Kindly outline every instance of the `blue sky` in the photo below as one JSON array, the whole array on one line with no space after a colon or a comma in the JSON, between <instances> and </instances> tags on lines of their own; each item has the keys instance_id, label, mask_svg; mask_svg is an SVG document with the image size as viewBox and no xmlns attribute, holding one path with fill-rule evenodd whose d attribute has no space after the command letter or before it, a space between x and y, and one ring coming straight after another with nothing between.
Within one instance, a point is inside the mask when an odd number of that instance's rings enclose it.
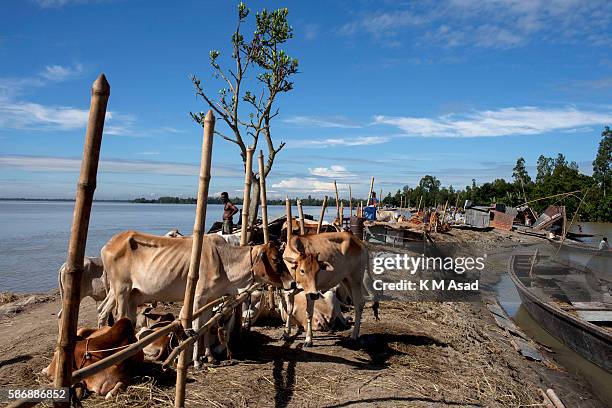
<instances>
[{"instance_id":1,"label":"blue sky","mask_svg":"<svg viewBox=\"0 0 612 408\"><path fill-rule=\"evenodd\" d=\"M464 187L475 177L479 184L500 177L510 179L515 160L523 155L533 176L537 156L563 153L589 175L603 126L612 124L612 5L609 1L555 0L463 0L410 2L406 1L246 2L252 11L287 5L295 37L285 49L300 60L300 73L295 76L295 90L278 98L279 116L273 121L273 139L286 142L268 179L269 196L330 194L335 178L344 196L349 183L356 195L366 195L371 174L377 177L376 190L393 191L406 184L413 186L425 173L439 177L444 185ZM202 130L189 118L189 112L207 109L195 96L189 75L198 74L205 88L215 93L220 85L212 76L208 63L208 50L229 51L229 38L235 26L235 3L227 1L11 0L1 3L0 20L0 197L73 197L79 167L91 84L100 72L106 73L111 89L96 198L119 199L165 195L195 196ZM241 195L243 180L241 162L235 145L216 137L214 150L211 192L229 191L231 195Z\"/></svg>"}]
</instances>

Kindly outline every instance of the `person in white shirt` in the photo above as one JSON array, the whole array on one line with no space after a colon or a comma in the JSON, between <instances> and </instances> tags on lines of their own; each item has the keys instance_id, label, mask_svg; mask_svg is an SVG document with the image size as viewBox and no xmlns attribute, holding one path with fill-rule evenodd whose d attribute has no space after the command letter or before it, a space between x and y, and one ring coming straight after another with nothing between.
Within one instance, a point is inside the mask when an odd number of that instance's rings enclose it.
<instances>
[{"instance_id":1,"label":"person in white shirt","mask_svg":"<svg viewBox=\"0 0 612 408\"><path fill-rule=\"evenodd\" d=\"M603 237L601 242L599 244L599 250L602 251L609 251L610 249L609 243L608 242L607 237Z\"/></svg>"}]
</instances>

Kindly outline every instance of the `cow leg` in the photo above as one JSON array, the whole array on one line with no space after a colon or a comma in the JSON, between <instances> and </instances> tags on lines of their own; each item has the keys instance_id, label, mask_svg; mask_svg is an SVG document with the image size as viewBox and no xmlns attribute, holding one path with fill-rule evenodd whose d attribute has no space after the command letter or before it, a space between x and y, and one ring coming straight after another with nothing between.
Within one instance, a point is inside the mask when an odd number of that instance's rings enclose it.
<instances>
[{"instance_id":1,"label":"cow leg","mask_svg":"<svg viewBox=\"0 0 612 408\"><path fill-rule=\"evenodd\" d=\"M358 280L351 280L350 284L351 290L351 296L354 304L355 316L354 325L353 330L351 336L351 340L357 340L359 336L362 314L365 303L365 299L362 292L361 287L361 282Z\"/></svg>"},{"instance_id":2,"label":"cow leg","mask_svg":"<svg viewBox=\"0 0 612 408\"><path fill-rule=\"evenodd\" d=\"M193 353L193 358L194 366L198 369L201 365L200 360L202 356L202 350L204 350L204 356L209 363L214 363L214 357L211 350L210 343L210 337L209 330L207 330L198 338L194 344ZM195 332L198 332L202 325L212 317L212 310L209 309L205 311L198 317L193 320L192 326ZM194 301L194 306L193 311L196 311L207 303L209 299L204 297L201 297L196 294Z\"/></svg>"},{"instance_id":3,"label":"cow leg","mask_svg":"<svg viewBox=\"0 0 612 408\"><path fill-rule=\"evenodd\" d=\"M287 296L287 306L286 310L287 314L287 318L284 332L282 336L282 339L287 340L289 340L291 335L291 324L292 314L294 306L294 294L290 292Z\"/></svg>"},{"instance_id":4,"label":"cow leg","mask_svg":"<svg viewBox=\"0 0 612 408\"><path fill-rule=\"evenodd\" d=\"M125 385L123 382L120 381L106 394L105 399L107 399L107 400L117 395L120 391L122 389L126 386Z\"/></svg>"},{"instance_id":5,"label":"cow leg","mask_svg":"<svg viewBox=\"0 0 612 408\"><path fill-rule=\"evenodd\" d=\"M315 300L309 293L306 297L307 305L306 304L307 319L307 323L306 336L304 344L304 347L312 347L312 325L314 306Z\"/></svg>"}]
</instances>

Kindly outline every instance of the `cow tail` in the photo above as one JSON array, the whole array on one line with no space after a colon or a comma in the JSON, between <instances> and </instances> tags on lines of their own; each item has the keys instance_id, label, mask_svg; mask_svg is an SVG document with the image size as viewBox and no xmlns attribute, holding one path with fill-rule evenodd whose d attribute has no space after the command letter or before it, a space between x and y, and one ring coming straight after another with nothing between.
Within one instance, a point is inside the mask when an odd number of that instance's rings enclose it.
<instances>
[{"instance_id":1,"label":"cow tail","mask_svg":"<svg viewBox=\"0 0 612 408\"><path fill-rule=\"evenodd\" d=\"M66 267L66 263L65 263L59 268L58 273L58 284L60 295L61 307L57 315L58 319L60 318L63 310L62 308L63 306L63 289L62 276L65 272Z\"/></svg>"}]
</instances>

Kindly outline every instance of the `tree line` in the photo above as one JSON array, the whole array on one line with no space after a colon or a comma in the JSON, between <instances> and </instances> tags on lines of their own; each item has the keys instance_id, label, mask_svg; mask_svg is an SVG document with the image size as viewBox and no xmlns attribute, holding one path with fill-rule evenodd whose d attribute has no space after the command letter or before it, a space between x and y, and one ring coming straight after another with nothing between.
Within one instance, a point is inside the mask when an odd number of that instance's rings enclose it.
<instances>
[{"instance_id":1,"label":"tree line","mask_svg":"<svg viewBox=\"0 0 612 408\"><path fill-rule=\"evenodd\" d=\"M590 176L580 173L576 162L568 162L564 155L560 153L553 158L540 155L537 161L535 180L529 175L524 158L520 157L514 167L511 181L500 179L478 185L476 179L472 179L472 183L462 189L456 189L452 186L442 188L440 180L433 176L427 175L421 179L418 185L413 188L407 185L393 194L389 193L383 200L383 204L398 206L403 201L416 208L421 200L421 207L449 204L463 206L465 200L470 200L475 204L489 205L497 202L512 206L528 203L536 212L541 213L549 205L554 204L565 205L568 215L573 215L580 205L578 216L584 221L599 221L612 222L612 197L610 193L612 185L612 131L607 125L602 132L597 154L593 162L593 174ZM537 200L543 198L571 192L576 192L570 195Z\"/></svg>"}]
</instances>

